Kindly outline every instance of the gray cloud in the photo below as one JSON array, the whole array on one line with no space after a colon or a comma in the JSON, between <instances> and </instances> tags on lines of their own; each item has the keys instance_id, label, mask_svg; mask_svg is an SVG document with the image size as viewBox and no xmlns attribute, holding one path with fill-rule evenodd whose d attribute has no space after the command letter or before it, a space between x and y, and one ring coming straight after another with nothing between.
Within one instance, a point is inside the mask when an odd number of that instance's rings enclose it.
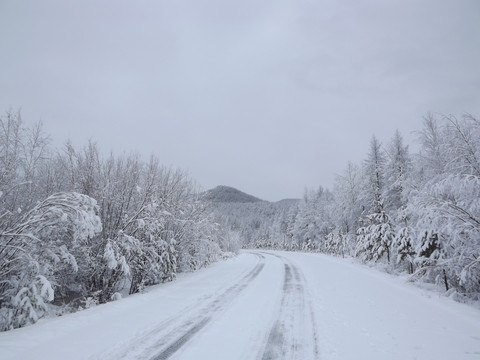
<instances>
[{"instance_id":1,"label":"gray cloud","mask_svg":"<svg viewBox=\"0 0 480 360\"><path fill-rule=\"evenodd\" d=\"M120 2L5 1L0 4L0 110L21 107L25 122L41 121L59 144L69 136L79 145L92 138L106 150L124 151L137 150L146 156L154 151L164 163L186 168L206 189L221 184L231 185L268 200L301 196L304 186L332 185L334 173L341 171L348 160L360 161L366 152L370 136L374 133L386 141L398 127L408 138L410 131L418 129L423 115L429 111L459 114L465 111L480 116L479 92L480 88L480 6L477 1L412 1L349 0L251 1L228 2L221 0L158 1Z\"/></svg>"}]
</instances>

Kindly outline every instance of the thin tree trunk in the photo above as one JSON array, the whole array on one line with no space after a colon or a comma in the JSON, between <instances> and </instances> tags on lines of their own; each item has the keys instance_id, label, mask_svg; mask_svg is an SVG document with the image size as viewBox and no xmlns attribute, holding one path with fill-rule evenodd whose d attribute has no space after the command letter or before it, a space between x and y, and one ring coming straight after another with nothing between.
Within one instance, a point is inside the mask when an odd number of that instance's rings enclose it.
<instances>
[{"instance_id":1,"label":"thin tree trunk","mask_svg":"<svg viewBox=\"0 0 480 360\"><path fill-rule=\"evenodd\" d=\"M443 269L443 274L444 282L446 290L447 291L449 290L449 286L448 284L447 277L445 269Z\"/></svg>"}]
</instances>

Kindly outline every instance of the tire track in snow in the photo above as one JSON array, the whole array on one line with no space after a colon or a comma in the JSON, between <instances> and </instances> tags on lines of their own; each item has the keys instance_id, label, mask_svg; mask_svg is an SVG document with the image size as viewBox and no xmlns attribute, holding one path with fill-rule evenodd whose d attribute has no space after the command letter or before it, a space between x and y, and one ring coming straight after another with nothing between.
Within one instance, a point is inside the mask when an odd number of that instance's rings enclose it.
<instances>
[{"instance_id":1,"label":"tire track in snow","mask_svg":"<svg viewBox=\"0 0 480 360\"><path fill-rule=\"evenodd\" d=\"M180 329L177 329L172 332L173 336L179 332L183 334L158 354L150 359L153 360L165 360L172 356L177 351L212 320L212 315L224 307L249 285L252 280L259 275L265 265L264 261L264 256L256 254L260 258L260 262L255 266L255 268L237 283L229 288L213 302L202 308L201 313L205 313L208 315L201 315L186 324L182 325ZM157 345L162 346L165 342L163 341Z\"/></svg>"},{"instance_id":2,"label":"tire track in snow","mask_svg":"<svg viewBox=\"0 0 480 360\"><path fill-rule=\"evenodd\" d=\"M279 255L266 253L279 259L284 263L284 278L279 313L268 335L265 348L261 357L262 360L284 359L319 359L319 353L315 319L312 304L304 285L306 282L302 274L299 269L285 258Z\"/></svg>"},{"instance_id":3,"label":"tire track in snow","mask_svg":"<svg viewBox=\"0 0 480 360\"><path fill-rule=\"evenodd\" d=\"M210 322L211 317L206 317L196 324L180 337L159 354L151 360L163 360L167 359L173 355L177 351L186 343L198 332Z\"/></svg>"},{"instance_id":4,"label":"tire track in snow","mask_svg":"<svg viewBox=\"0 0 480 360\"><path fill-rule=\"evenodd\" d=\"M235 284L228 288L219 295L215 296L209 295L200 298L198 302L184 308L177 313L173 314L149 330L138 335L129 343L124 345L122 351L105 355L104 359L166 359L170 357L204 327L209 323L214 312L220 310L224 306L223 302L231 301L237 295L261 272L264 266L265 255L255 253L254 255L258 258L257 264Z\"/></svg>"},{"instance_id":5,"label":"tire track in snow","mask_svg":"<svg viewBox=\"0 0 480 360\"><path fill-rule=\"evenodd\" d=\"M199 309L197 314L166 334L158 341L147 349L146 353L151 355L146 357L151 360L166 360L176 353L180 349L193 337L207 325L212 319L214 314L224 308L254 280L258 276L265 266L264 256L260 254L255 254L260 260L253 269L236 284L230 287L214 300ZM157 352L152 356L152 352ZM161 348L160 352L157 351Z\"/></svg>"}]
</instances>

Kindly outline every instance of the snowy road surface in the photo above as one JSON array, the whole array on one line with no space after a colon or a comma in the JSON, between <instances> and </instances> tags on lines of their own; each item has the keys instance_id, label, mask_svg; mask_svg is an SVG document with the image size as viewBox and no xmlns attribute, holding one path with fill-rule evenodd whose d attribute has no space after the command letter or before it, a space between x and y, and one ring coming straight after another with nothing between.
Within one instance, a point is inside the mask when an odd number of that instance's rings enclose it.
<instances>
[{"instance_id":1,"label":"snowy road surface","mask_svg":"<svg viewBox=\"0 0 480 360\"><path fill-rule=\"evenodd\" d=\"M146 294L133 295L125 299L66 316L44 320L33 326L0 334L0 359L210 359L403 359L480 359L480 311L407 284L402 280L350 262L317 254L251 251L193 274L182 275L177 281L149 289Z\"/></svg>"}]
</instances>

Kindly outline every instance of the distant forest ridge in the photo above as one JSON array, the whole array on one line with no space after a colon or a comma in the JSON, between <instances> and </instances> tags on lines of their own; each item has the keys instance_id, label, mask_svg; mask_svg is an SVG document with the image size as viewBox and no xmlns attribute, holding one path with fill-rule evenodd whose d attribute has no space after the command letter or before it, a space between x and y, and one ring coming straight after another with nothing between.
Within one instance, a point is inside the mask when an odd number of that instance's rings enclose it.
<instances>
[{"instance_id":1,"label":"distant forest ridge","mask_svg":"<svg viewBox=\"0 0 480 360\"><path fill-rule=\"evenodd\" d=\"M233 187L222 185L216 187L205 192L204 195L205 199L214 203L261 203L259 202L267 203L268 201L258 198L252 195L248 194ZM283 199L275 203L294 204L298 203L300 199Z\"/></svg>"},{"instance_id":2,"label":"distant forest ridge","mask_svg":"<svg viewBox=\"0 0 480 360\"><path fill-rule=\"evenodd\" d=\"M206 200L213 202L228 203L251 203L262 202L265 201L251 195L245 193L235 188L227 186L221 185L205 192L205 196Z\"/></svg>"}]
</instances>

